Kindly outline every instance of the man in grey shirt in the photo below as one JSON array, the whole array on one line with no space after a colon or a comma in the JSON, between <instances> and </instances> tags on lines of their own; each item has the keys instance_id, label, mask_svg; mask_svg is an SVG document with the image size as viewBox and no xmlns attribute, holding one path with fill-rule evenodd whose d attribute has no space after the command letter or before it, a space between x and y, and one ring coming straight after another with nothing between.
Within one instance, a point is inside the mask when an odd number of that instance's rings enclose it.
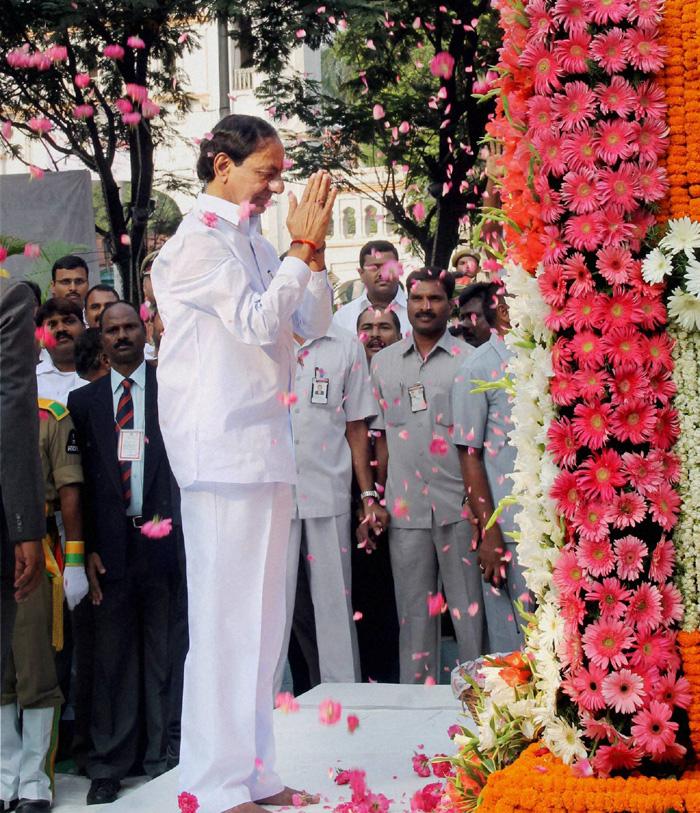
<instances>
[{"instance_id":1,"label":"man in grey shirt","mask_svg":"<svg viewBox=\"0 0 700 813\"><path fill-rule=\"evenodd\" d=\"M482 597L480 573L472 540L472 528L463 505L464 492L457 451L452 439L453 427L450 393L458 369L473 349L447 332L454 280L439 269L425 268L408 275L408 315L413 335L391 345L373 357L371 372L380 411L372 426L383 433L376 441L380 478L388 457L386 500L392 515L389 542L400 628L400 678L402 683L421 683L430 678L437 680L440 663L439 646L440 614L444 607L438 592L438 575L442 579L457 638L460 659L464 660L476 658L482 653Z\"/></svg>"},{"instance_id":2,"label":"man in grey shirt","mask_svg":"<svg viewBox=\"0 0 700 813\"><path fill-rule=\"evenodd\" d=\"M515 506L506 506L490 530L484 530L501 499L510 495L512 487L510 476L514 468L516 449L510 444L508 434L511 428L511 408L507 392L502 388L491 388L481 392L474 392L478 381L494 382L504 377L511 354L503 339L510 326L507 305L502 284L491 283L489 295L484 298L484 313L492 329L491 338L475 350L463 363L452 391L455 434L467 497L480 526L479 562L483 575L483 585L489 652L508 652L519 648L523 642L522 628L524 624L516 605L518 599L527 606L529 596L517 558L516 541L508 535L517 529L514 520Z\"/></svg>"}]
</instances>

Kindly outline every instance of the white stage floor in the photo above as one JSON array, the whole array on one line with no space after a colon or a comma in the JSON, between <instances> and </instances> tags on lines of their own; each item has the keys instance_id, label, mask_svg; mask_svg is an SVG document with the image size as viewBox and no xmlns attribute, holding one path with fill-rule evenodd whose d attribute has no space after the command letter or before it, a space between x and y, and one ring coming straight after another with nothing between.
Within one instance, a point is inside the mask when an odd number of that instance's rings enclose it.
<instances>
[{"instance_id":1,"label":"white stage floor","mask_svg":"<svg viewBox=\"0 0 700 813\"><path fill-rule=\"evenodd\" d=\"M393 799L392 813L407 812L411 795L431 780L418 777L413 771L411 758L416 750L431 756L436 753L452 753L454 747L447 736L447 728L460 719L461 709L449 686L414 686L387 684L324 684L299 697L300 710L294 714L275 713L278 770L286 784L322 794L322 804L305 808L311 813L330 809L338 803L349 799L349 788L333 783L336 768L366 770L368 787ZM60 813L93 813L100 810L112 813L177 813L177 773L176 769L146 784L140 779L129 780L119 799L111 805L86 807L84 802L90 781L76 776L57 775L55 808ZM343 719L335 726L322 726L318 720L318 705L328 698L343 703ZM345 720L348 712L358 716L360 723L353 735L348 732Z\"/></svg>"}]
</instances>

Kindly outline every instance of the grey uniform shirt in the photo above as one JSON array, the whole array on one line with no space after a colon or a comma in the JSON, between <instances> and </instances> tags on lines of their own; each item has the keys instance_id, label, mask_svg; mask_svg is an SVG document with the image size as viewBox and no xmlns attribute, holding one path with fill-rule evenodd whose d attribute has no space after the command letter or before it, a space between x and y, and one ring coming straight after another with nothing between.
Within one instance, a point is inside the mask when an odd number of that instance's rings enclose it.
<instances>
[{"instance_id":1,"label":"grey uniform shirt","mask_svg":"<svg viewBox=\"0 0 700 813\"><path fill-rule=\"evenodd\" d=\"M483 450L483 460L495 509L500 499L511 494L512 482L508 475L513 472L516 452L515 448L510 444L508 434L512 427L509 396L504 389L494 389L481 393L472 392L474 380L495 381L503 377L512 354L501 337L493 333L489 340L474 351L464 362L460 369L452 391L452 401L455 426L455 444ZM500 524L503 531L514 530L513 517L516 507L510 506L501 514ZM513 543L512 539L506 538L506 542Z\"/></svg>"},{"instance_id":2,"label":"grey uniform shirt","mask_svg":"<svg viewBox=\"0 0 700 813\"><path fill-rule=\"evenodd\" d=\"M392 526L399 528L430 529L434 519L438 525L454 523L462 519L463 484L457 450L453 441L453 421L450 395L458 370L472 350L469 345L453 337L446 331L424 361L414 344L413 337L408 337L384 349L373 358L371 372L375 395L379 404L379 413L371 428L385 430L389 456L386 496L388 509L392 512ZM424 396L426 408L414 411L419 404L421 392ZM443 440L445 455L439 452Z\"/></svg>"},{"instance_id":3,"label":"grey uniform shirt","mask_svg":"<svg viewBox=\"0 0 700 813\"><path fill-rule=\"evenodd\" d=\"M337 516L350 511L352 474L351 451L345 435L347 422L370 418L378 411L372 395L365 352L356 336L332 324L326 336L305 343L298 349L294 391L298 399L291 410L297 477L295 490L297 518L309 518Z\"/></svg>"}]
</instances>

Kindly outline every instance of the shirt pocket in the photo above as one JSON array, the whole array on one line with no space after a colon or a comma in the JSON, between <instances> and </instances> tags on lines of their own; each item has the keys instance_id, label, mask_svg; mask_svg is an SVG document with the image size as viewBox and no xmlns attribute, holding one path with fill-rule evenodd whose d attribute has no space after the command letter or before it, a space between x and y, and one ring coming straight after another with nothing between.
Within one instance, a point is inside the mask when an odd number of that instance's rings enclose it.
<instances>
[{"instance_id":1,"label":"shirt pocket","mask_svg":"<svg viewBox=\"0 0 700 813\"><path fill-rule=\"evenodd\" d=\"M453 424L453 414L451 398L450 394L446 393L438 393L433 398L433 413L436 424L447 428L451 428Z\"/></svg>"},{"instance_id":2,"label":"shirt pocket","mask_svg":"<svg viewBox=\"0 0 700 813\"><path fill-rule=\"evenodd\" d=\"M407 403L408 399L408 395L402 386L402 389L391 392L386 399L387 403L384 413L384 417L385 423L389 426L403 426L408 420L407 411L409 408Z\"/></svg>"}]
</instances>

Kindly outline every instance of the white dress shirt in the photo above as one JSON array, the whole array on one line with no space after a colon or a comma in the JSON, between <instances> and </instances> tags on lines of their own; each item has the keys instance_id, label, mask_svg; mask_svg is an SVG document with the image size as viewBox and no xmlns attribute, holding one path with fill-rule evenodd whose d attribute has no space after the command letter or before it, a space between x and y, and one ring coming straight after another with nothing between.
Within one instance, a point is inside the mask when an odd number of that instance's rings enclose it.
<instances>
[{"instance_id":1,"label":"white dress shirt","mask_svg":"<svg viewBox=\"0 0 700 813\"><path fill-rule=\"evenodd\" d=\"M134 414L133 429L144 432L144 441L141 458L131 463L131 502L126 512L128 516L140 516L142 511L145 446L145 396L146 374L146 362L144 361L129 377L133 381L131 392ZM118 404L123 393L122 381L126 378L112 368L110 372L114 416L116 420Z\"/></svg>"},{"instance_id":2,"label":"white dress shirt","mask_svg":"<svg viewBox=\"0 0 700 813\"><path fill-rule=\"evenodd\" d=\"M283 401L292 388L294 369L294 332L308 339L324 335L331 321L331 291L325 272L314 273L300 260L289 256L280 264L273 246L260 235L257 215L241 221L238 206L218 197L200 193L192 211L186 215L174 236L163 246L152 268L152 283L165 329L158 357L159 419L171 466L181 488L203 483L295 482L295 470L289 408Z\"/></svg>"},{"instance_id":3,"label":"white dress shirt","mask_svg":"<svg viewBox=\"0 0 700 813\"><path fill-rule=\"evenodd\" d=\"M79 388L89 383L86 379L82 379L76 372L62 372L55 367L48 352L40 356L40 361L36 368L38 397L57 401L63 405L67 404L68 396L71 391Z\"/></svg>"},{"instance_id":4,"label":"white dress shirt","mask_svg":"<svg viewBox=\"0 0 700 813\"><path fill-rule=\"evenodd\" d=\"M334 324L352 333L357 335L357 321L361 313L371 305L365 289L358 297L338 309L333 316ZM407 299L405 291L399 286L395 297L389 307L397 314L401 327L402 338L412 332L407 312Z\"/></svg>"},{"instance_id":5,"label":"white dress shirt","mask_svg":"<svg viewBox=\"0 0 700 813\"><path fill-rule=\"evenodd\" d=\"M376 414L377 406L371 389L365 351L356 336L332 324L326 336L298 345L295 390L297 400L291 411L297 470L296 501L297 517L302 519L337 516L350 511L352 472L351 451L345 435L348 422L366 419ZM321 382L321 389L311 401L315 382Z\"/></svg>"}]
</instances>

